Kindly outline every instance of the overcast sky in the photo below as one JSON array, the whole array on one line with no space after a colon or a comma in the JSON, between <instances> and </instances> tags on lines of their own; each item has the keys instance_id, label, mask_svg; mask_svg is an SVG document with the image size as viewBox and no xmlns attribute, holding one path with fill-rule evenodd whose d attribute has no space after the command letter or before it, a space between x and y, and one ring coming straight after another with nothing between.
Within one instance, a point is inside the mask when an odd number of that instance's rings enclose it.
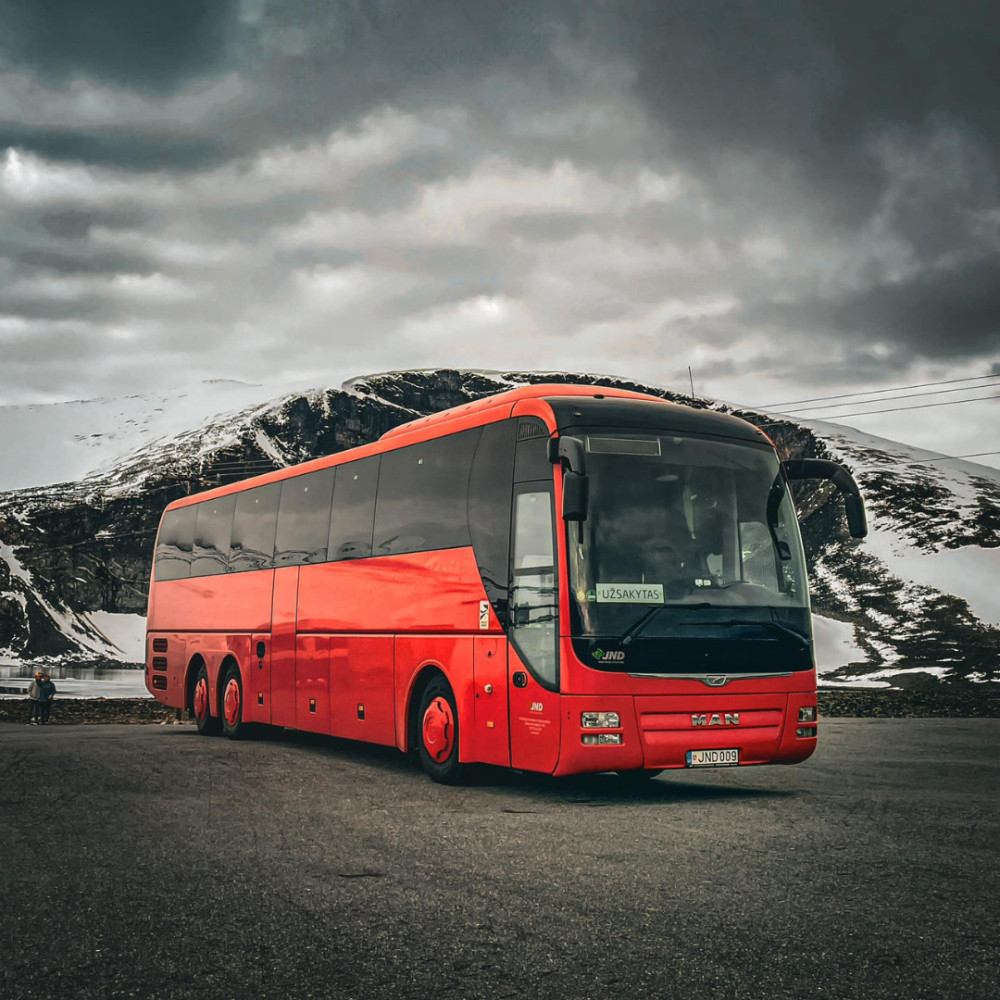
<instances>
[{"instance_id":1,"label":"overcast sky","mask_svg":"<svg viewBox=\"0 0 1000 1000\"><path fill-rule=\"evenodd\" d=\"M0 405L117 395L212 378L320 384L350 375L408 367L590 370L687 388L690 365L697 393L754 405L1000 373L1000 7L988 1L654 0L644 3L434 0L0 0ZM1000 401L925 406L1000 393L1000 378L930 387L950 392L897 403L809 411L816 416L903 405L925 408L843 422L953 454L1000 448Z\"/></svg>"}]
</instances>

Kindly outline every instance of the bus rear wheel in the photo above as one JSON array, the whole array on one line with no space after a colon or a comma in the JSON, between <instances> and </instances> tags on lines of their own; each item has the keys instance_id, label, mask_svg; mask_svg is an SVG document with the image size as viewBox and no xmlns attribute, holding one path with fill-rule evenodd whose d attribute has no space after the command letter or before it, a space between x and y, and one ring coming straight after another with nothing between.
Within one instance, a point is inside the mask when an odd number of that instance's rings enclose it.
<instances>
[{"instance_id":1,"label":"bus rear wheel","mask_svg":"<svg viewBox=\"0 0 1000 1000\"><path fill-rule=\"evenodd\" d=\"M432 779L443 784L457 784L464 780L466 769L459 761L459 732L458 715L453 694L447 681L439 675L430 681L421 695L417 716L417 747L421 766Z\"/></svg>"},{"instance_id":2,"label":"bus rear wheel","mask_svg":"<svg viewBox=\"0 0 1000 1000\"><path fill-rule=\"evenodd\" d=\"M208 674L206 666L202 664L199 669L191 696L191 710L196 722L198 731L201 735L210 736L218 734L220 730L220 719L211 715L210 704L210 690Z\"/></svg>"},{"instance_id":3,"label":"bus rear wheel","mask_svg":"<svg viewBox=\"0 0 1000 1000\"><path fill-rule=\"evenodd\" d=\"M223 684L222 707L222 731L229 739L243 739L247 734L248 724L243 721L243 697L242 682L239 669L236 664L231 664L225 674Z\"/></svg>"}]
</instances>

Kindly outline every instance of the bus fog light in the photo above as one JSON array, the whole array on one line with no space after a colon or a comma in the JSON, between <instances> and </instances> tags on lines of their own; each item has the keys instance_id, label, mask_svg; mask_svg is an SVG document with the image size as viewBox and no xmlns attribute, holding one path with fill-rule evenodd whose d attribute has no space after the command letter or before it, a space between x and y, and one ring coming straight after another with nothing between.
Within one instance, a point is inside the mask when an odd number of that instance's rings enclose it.
<instances>
[{"instance_id":1,"label":"bus fog light","mask_svg":"<svg viewBox=\"0 0 1000 1000\"><path fill-rule=\"evenodd\" d=\"M796 729L796 738L815 738L817 734L817 731L815 727L800 727Z\"/></svg>"},{"instance_id":2,"label":"bus fog light","mask_svg":"<svg viewBox=\"0 0 1000 1000\"><path fill-rule=\"evenodd\" d=\"M619 733L589 733L581 736L582 743L587 746L610 745L621 745L623 741L623 736Z\"/></svg>"},{"instance_id":3,"label":"bus fog light","mask_svg":"<svg viewBox=\"0 0 1000 1000\"><path fill-rule=\"evenodd\" d=\"M581 726L584 728L610 728L612 729L620 727L620 718L618 712L581 712Z\"/></svg>"},{"instance_id":4,"label":"bus fog light","mask_svg":"<svg viewBox=\"0 0 1000 1000\"><path fill-rule=\"evenodd\" d=\"M816 722L817 718L817 710L816 706L808 706L799 708L798 719L798 723Z\"/></svg>"}]
</instances>

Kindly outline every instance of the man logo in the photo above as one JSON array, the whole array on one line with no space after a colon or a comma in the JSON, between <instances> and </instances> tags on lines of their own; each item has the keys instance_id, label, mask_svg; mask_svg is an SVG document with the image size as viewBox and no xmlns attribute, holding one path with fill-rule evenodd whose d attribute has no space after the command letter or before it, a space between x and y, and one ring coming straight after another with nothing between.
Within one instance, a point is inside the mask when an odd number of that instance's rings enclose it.
<instances>
[{"instance_id":1,"label":"man logo","mask_svg":"<svg viewBox=\"0 0 1000 1000\"><path fill-rule=\"evenodd\" d=\"M691 714L692 727L738 726L740 723L740 717L739 713L714 713L710 715L706 714Z\"/></svg>"}]
</instances>

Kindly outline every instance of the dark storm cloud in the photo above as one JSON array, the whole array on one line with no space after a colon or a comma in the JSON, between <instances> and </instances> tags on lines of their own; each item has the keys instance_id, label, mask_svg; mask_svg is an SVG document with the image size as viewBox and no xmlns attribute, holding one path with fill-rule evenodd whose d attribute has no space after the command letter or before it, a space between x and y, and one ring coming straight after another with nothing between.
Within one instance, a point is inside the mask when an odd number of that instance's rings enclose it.
<instances>
[{"instance_id":1,"label":"dark storm cloud","mask_svg":"<svg viewBox=\"0 0 1000 1000\"><path fill-rule=\"evenodd\" d=\"M170 90L191 78L216 69L223 54L238 4L232 0L17 0L0 0L0 54L9 66L31 69L48 82L65 83L76 75L132 89L160 92Z\"/></svg>"},{"instance_id":2,"label":"dark storm cloud","mask_svg":"<svg viewBox=\"0 0 1000 1000\"><path fill-rule=\"evenodd\" d=\"M665 357L683 370L685 352L703 350L702 377L805 372L820 349L830 358L819 379L902 372L915 357L968 359L997 350L997 298L990 264L1000 250L1000 36L997 9L985 3L703 0L631 0L627 3L469 0L203 0L0 0L0 282L0 317L104 321L119 336L162 338L191 352L192 369L229 363L219 348L241 331L260 342L253 355L285 364L289 339L307 350L370 351L386 369L406 356L423 365L477 340L504 348L516 335L556 366L571 336L600 347L607 359Z\"/></svg>"},{"instance_id":3,"label":"dark storm cloud","mask_svg":"<svg viewBox=\"0 0 1000 1000\"><path fill-rule=\"evenodd\" d=\"M637 11L627 38L638 65L637 91L650 111L669 129L674 150L706 168L721 153L759 156L795 164L809 189L832 200L827 217L832 223L855 224L871 212L884 188L884 178L866 143L885 126L924 127L936 116L956 123L995 155L1000 134L1000 7L978 0L946 5L937 0L761 4L747 0L677 0L671 3L644 3Z\"/></svg>"},{"instance_id":4,"label":"dark storm cloud","mask_svg":"<svg viewBox=\"0 0 1000 1000\"><path fill-rule=\"evenodd\" d=\"M856 294L836 299L806 299L793 304L769 304L747 309L741 318L748 324L769 323L792 333L859 340L871 345L884 344L895 349L894 359L903 364L917 355L923 358L965 360L1000 349L1000 287L996 257L989 257L958 267L922 273L906 280L878 285ZM903 355L904 346L911 354Z\"/></svg>"}]
</instances>

